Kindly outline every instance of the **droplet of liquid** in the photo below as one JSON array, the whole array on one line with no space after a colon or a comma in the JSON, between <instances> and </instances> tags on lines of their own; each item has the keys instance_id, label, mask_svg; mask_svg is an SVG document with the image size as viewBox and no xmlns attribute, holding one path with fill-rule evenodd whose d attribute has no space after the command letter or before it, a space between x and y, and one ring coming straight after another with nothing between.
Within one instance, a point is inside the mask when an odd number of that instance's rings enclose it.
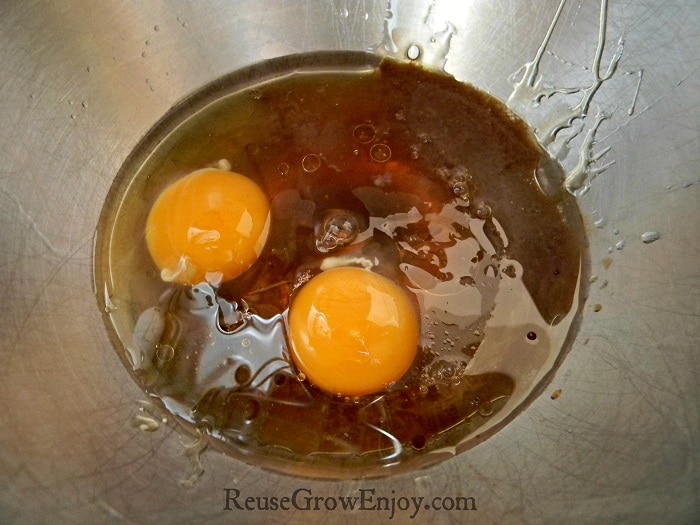
<instances>
[{"instance_id":1,"label":"droplet of liquid","mask_svg":"<svg viewBox=\"0 0 700 525\"><path fill-rule=\"evenodd\" d=\"M308 154L303 158L302 163L302 167L305 172L310 173L314 172L319 169L321 165L321 161L318 155L314 154Z\"/></svg>"},{"instance_id":2,"label":"droplet of liquid","mask_svg":"<svg viewBox=\"0 0 700 525\"><path fill-rule=\"evenodd\" d=\"M407 49L407 57L411 60L415 60L419 58L420 54L420 47L414 44Z\"/></svg>"},{"instance_id":3,"label":"droplet of liquid","mask_svg":"<svg viewBox=\"0 0 700 525\"><path fill-rule=\"evenodd\" d=\"M354 138L359 142L364 144L372 142L376 136L376 132L374 128L369 124L360 124L354 128L353 133Z\"/></svg>"},{"instance_id":4,"label":"droplet of liquid","mask_svg":"<svg viewBox=\"0 0 700 525\"><path fill-rule=\"evenodd\" d=\"M642 234L641 237L642 242L646 244L652 243L657 240L661 237L660 233L656 231L647 231Z\"/></svg>"},{"instance_id":5,"label":"droplet of liquid","mask_svg":"<svg viewBox=\"0 0 700 525\"><path fill-rule=\"evenodd\" d=\"M391 150L388 145L384 144L374 144L370 150L370 154L371 158L377 162L385 162L389 160L391 156Z\"/></svg>"},{"instance_id":6,"label":"droplet of liquid","mask_svg":"<svg viewBox=\"0 0 700 525\"><path fill-rule=\"evenodd\" d=\"M154 25L153 29L154 29L155 32L158 32L160 29L159 25Z\"/></svg>"},{"instance_id":7,"label":"droplet of liquid","mask_svg":"<svg viewBox=\"0 0 700 525\"><path fill-rule=\"evenodd\" d=\"M345 246L351 243L357 235L359 229L359 225L355 216L343 210L329 210L322 216L322 220L315 225L315 241L316 249L321 253L327 253L339 247Z\"/></svg>"},{"instance_id":8,"label":"droplet of liquid","mask_svg":"<svg viewBox=\"0 0 700 525\"><path fill-rule=\"evenodd\" d=\"M626 244L624 240L620 240L622 241L617 242L615 246L615 249L619 251L620 251L624 248L625 244Z\"/></svg>"}]
</instances>

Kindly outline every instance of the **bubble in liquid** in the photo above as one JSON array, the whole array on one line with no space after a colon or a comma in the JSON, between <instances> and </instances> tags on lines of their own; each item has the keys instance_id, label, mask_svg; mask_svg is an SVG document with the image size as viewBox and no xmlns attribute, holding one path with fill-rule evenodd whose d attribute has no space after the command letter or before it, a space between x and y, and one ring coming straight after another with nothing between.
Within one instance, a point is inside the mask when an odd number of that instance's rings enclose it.
<instances>
[{"instance_id":1,"label":"bubble in liquid","mask_svg":"<svg viewBox=\"0 0 700 525\"><path fill-rule=\"evenodd\" d=\"M407 57L411 60L415 60L419 58L421 52L419 46L413 44L407 48Z\"/></svg>"},{"instance_id":2,"label":"bubble in liquid","mask_svg":"<svg viewBox=\"0 0 700 525\"><path fill-rule=\"evenodd\" d=\"M353 133L354 138L359 142L365 144L373 141L376 135L376 130L369 124L360 124L354 128Z\"/></svg>"},{"instance_id":3,"label":"bubble in liquid","mask_svg":"<svg viewBox=\"0 0 700 525\"><path fill-rule=\"evenodd\" d=\"M481 403L477 409L478 413L483 417L487 417L493 414L494 413L494 409L492 404L491 401L483 401L485 402Z\"/></svg>"},{"instance_id":4,"label":"bubble in liquid","mask_svg":"<svg viewBox=\"0 0 700 525\"><path fill-rule=\"evenodd\" d=\"M643 243L648 244L653 242L657 240L661 237L660 233L656 231L648 231L641 234L641 239Z\"/></svg>"},{"instance_id":5,"label":"bubble in liquid","mask_svg":"<svg viewBox=\"0 0 700 525\"><path fill-rule=\"evenodd\" d=\"M327 253L336 248L348 245L354 240L357 235L359 229L359 225L355 216L343 210L329 210L315 226L315 241L316 249L321 253Z\"/></svg>"},{"instance_id":6,"label":"bubble in liquid","mask_svg":"<svg viewBox=\"0 0 700 525\"><path fill-rule=\"evenodd\" d=\"M391 156L391 150L387 144L374 144L370 150L370 154L371 158L377 162L385 162L389 160Z\"/></svg>"},{"instance_id":7,"label":"bubble in liquid","mask_svg":"<svg viewBox=\"0 0 700 525\"><path fill-rule=\"evenodd\" d=\"M288 163L282 162L284 163L279 164L278 169L279 174L284 177L284 176L288 175L290 167Z\"/></svg>"},{"instance_id":8,"label":"bubble in liquid","mask_svg":"<svg viewBox=\"0 0 700 525\"><path fill-rule=\"evenodd\" d=\"M310 173L314 172L319 169L321 165L321 161L318 155L314 154L307 154L302 160L302 167L305 172Z\"/></svg>"},{"instance_id":9,"label":"bubble in liquid","mask_svg":"<svg viewBox=\"0 0 700 525\"><path fill-rule=\"evenodd\" d=\"M166 344L160 345L160 344L156 346L156 355L157 359L161 361L166 362L170 360L174 357L174 352L175 354L174 348L170 345Z\"/></svg>"},{"instance_id":10,"label":"bubble in liquid","mask_svg":"<svg viewBox=\"0 0 700 525\"><path fill-rule=\"evenodd\" d=\"M251 377L251 372L250 368L246 365L240 365L234 373L234 378L238 384L242 385L246 384L250 381Z\"/></svg>"}]
</instances>

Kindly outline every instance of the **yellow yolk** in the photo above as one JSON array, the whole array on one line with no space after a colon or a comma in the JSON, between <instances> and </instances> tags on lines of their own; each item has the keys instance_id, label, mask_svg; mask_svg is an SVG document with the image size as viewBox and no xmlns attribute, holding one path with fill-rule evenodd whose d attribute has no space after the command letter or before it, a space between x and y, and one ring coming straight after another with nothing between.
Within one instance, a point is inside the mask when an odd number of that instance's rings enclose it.
<instances>
[{"instance_id":1,"label":"yellow yolk","mask_svg":"<svg viewBox=\"0 0 700 525\"><path fill-rule=\"evenodd\" d=\"M155 263L161 270L161 279L182 284L195 284L206 281L214 285L235 278L250 268L260 255L268 234L270 222L270 208L266 196L257 184L240 174L214 169L205 169L194 172L166 188L157 199L148 216L146 228L146 240L149 251Z\"/></svg>"},{"instance_id":2,"label":"yellow yolk","mask_svg":"<svg viewBox=\"0 0 700 525\"><path fill-rule=\"evenodd\" d=\"M316 386L330 393L351 396L359 396L374 393L391 386L406 373L414 361L419 341L419 322L416 311L405 291L389 279L365 269L352 267L327 270L310 280L299 292L292 302L289 313L289 331L292 358L302 373Z\"/></svg>"}]
</instances>

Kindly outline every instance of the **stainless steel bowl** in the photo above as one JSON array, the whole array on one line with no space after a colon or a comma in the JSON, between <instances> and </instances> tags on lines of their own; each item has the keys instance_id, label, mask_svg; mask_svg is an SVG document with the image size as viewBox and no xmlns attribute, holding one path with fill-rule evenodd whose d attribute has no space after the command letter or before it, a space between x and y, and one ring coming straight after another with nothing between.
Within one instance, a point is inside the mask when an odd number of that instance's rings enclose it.
<instances>
[{"instance_id":1,"label":"stainless steel bowl","mask_svg":"<svg viewBox=\"0 0 700 525\"><path fill-rule=\"evenodd\" d=\"M609 3L604 34L607 38L600 48L601 4L548 1L77 2L8 3L0 20L0 277L3 283L0 350L0 521L5 523L307 523L389 520L392 511L341 509L339 497L366 497L365 508L376 506L379 496L395 503L393 522L411 522L402 498L423 498L413 522L430 518L438 523L691 523L699 518L700 84L697 30L700 11L693 0L673 4ZM322 482L265 472L210 450L200 457L205 473L192 486L179 482L198 470L196 447L169 422L154 419L151 432L139 429L150 410L108 340L95 299L91 269L95 227L113 177L139 139L182 96L235 69L272 57L319 50L373 50L402 58L417 53L427 66L440 68L507 101L520 80L521 88L510 103L542 133L561 105L573 108L586 91L543 98L537 108L524 97L537 91L536 78L546 86L590 88L621 55L609 79L600 82L564 164L573 175L584 161L583 180L608 164L579 199L589 225L593 274L596 277L574 345L543 395L496 435L469 451L430 469L379 480ZM246 497L289 498L297 491L299 509L239 510ZM476 510L447 509L457 498L475 498ZM589 144L584 141L604 114Z\"/></svg>"}]
</instances>

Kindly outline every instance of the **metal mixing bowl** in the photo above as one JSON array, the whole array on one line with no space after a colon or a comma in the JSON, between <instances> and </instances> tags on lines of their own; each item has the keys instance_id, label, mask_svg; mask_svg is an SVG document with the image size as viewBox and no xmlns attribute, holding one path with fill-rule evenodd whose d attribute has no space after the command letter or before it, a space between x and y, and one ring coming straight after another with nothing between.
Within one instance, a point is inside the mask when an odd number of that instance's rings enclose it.
<instances>
[{"instance_id":1,"label":"metal mixing bowl","mask_svg":"<svg viewBox=\"0 0 700 525\"><path fill-rule=\"evenodd\" d=\"M324 496L422 497L427 505L436 498L474 497L476 510L435 509L397 510L392 522L481 523L692 523L699 518L700 452L698 328L700 312L700 185L698 7L693 0L672 3L609 3L605 46L600 48L601 74L621 51L615 72L595 90L588 116L563 165L569 169L611 147L607 154L585 166L588 176L614 160L593 182L579 203L588 223L594 281L575 344L544 393L499 433L467 452L429 469L379 480L324 482L265 472L212 451L202 454L203 475L191 486L182 486L197 464L188 438L167 421L152 432L140 431L138 418L150 409L109 342L97 306L92 277L93 242L99 214L114 176L138 140L180 98L218 77L251 63L287 54L321 50L369 50L404 57L418 50L427 67L438 67L505 100L514 92L509 77L527 63L540 65L536 74L556 86L588 86L595 78L600 16L600 2L565 2L555 25L559 2L498 1L353 1L125 2L108 0L101 2L6 2L0 22L0 276L2 280L0 402L0 520L4 523L297 523L389 520L390 511L305 510L240 510L225 498L236 490L244 497ZM540 129L559 104L576 105L581 92L542 99L539 107L514 103L513 108ZM598 108L606 115L589 150L583 140L594 125Z\"/></svg>"}]
</instances>

